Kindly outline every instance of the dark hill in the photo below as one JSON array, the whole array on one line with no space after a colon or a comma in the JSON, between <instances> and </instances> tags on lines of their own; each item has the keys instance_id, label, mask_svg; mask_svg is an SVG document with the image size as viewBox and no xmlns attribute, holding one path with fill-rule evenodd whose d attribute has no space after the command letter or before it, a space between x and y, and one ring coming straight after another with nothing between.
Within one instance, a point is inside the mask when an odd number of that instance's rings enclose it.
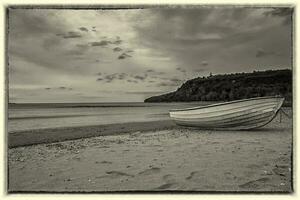
<instances>
[{"instance_id":1,"label":"dark hill","mask_svg":"<svg viewBox=\"0 0 300 200\"><path fill-rule=\"evenodd\" d=\"M227 101L247 98L256 97L278 95L284 96L287 102L291 102L292 98L292 71L287 69L288 70L272 70L249 73L242 73L217 75L206 77L200 77L186 81L183 85L173 92L157 96L155 96L145 99L145 102L178 102L201 101Z\"/></svg>"}]
</instances>

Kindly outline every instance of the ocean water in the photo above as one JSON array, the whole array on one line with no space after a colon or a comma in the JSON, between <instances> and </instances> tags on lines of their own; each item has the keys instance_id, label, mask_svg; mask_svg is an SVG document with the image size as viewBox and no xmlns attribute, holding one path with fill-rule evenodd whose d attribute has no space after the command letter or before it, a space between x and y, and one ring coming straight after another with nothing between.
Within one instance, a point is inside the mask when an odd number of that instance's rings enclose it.
<instances>
[{"instance_id":1,"label":"ocean water","mask_svg":"<svg viewBox=\"0 0 300 200\"><path fill-rule=\"evenodd\" d=\"M94 125L99 125L120 123L153 121L168 120L169 119L169 110L176 108L184 108L209 104L209 102L193 102L191 103L81 103L68 103L46 104L10 104L8 108L8 132L37 129L63 127L70 127Z\"/></svg>"}]
</instances>

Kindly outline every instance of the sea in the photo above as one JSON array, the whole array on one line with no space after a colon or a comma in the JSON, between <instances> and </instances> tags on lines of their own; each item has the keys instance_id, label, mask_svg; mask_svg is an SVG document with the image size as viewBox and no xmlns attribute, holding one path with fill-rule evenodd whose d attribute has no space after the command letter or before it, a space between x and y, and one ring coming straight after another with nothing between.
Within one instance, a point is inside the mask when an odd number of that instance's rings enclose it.
<instances>
[{"instance_id":1,"label":"sea","mask_svg":"<svg viewBox=\"0 0 300 200\"><path fill-rule=\"evenodd\" d=\"M200 102L178 103L151 103L135 102L133 103L33 103L11 104L8 105L8 132L17 132L27 130L50 128L67 127L77 127L93 125L101 125L121 123L138 122L169 120L169 110L177 108L185 108L210 104L211 102Z\"/></svg>"}]
</instances>

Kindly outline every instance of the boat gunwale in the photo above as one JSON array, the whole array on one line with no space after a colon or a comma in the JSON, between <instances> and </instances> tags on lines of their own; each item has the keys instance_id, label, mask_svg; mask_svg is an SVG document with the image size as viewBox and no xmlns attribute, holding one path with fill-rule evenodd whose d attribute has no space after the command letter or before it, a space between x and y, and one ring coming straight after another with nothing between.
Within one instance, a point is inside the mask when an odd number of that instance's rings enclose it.
<instances>
[{"instance_id":1,"label":"boat gunwale","mask_svg":"<svg viewBox=\"0 0 300 200\"><path fill-rule=\"evenodd\" d=\"M200 122L181 120L175 120L175 124L176 122L183 123L188 123L190 122L200 124L200 123L203 124L210 126L214 126L227 125L225 126L232 125L236 125L248 123L248 124L256 120L257 121L265 119L265 121L267 121L269 117L273 117L273 115L276 115L276 111L275 113L273 109L273 111L269 111L264 113L260 115L256 115L248 117L244 117L240 119L235 119L231 121L226 121L222 122L221 120L216 121L204 122ZM200 127L202 126L198 125L196 126Z\"/></svg>"},{"instance_id":2,"label":"boat gunwale","mask_svg":"<svg viewBox=\"0 0 300 200\"><path fill-rule=\"evenodd\" d=\"M267 107L274 107L279 103L277 102L273 102L275 103L266 102L268 103L263 103L254 105L250 105L254 107L249 108L249 106L247 107L244 106L236 107L224 110L221 111L222 113L221 115L217 115L219 116L226 115L234 113L245 112L251 110L256 110ZM198 113L187 113L177 112L173 112L172 115L175 115L183 117L190 116L199 116L200 114ZM202 114L200 115L205 115L215 113L220 113L220 111L210 111L212 112L206 112L200 113ZM207 116L203 117L201 118L207 118ZM175 116L171 117L172 118ZM246 109L243 109L244 108ZM244 110L241 110L242 109ZM237 111L234 111L235 110Z\"/></svg>"},{"instance_id":3,"label":"boat gunwale","mask_svg":"<svg viewBox=\"0 0 300 200\"><path fill-rule=\"evenodd\" d=\"M217 103L203 106L191 107L192 108L175 109L170 109L169 112L174 112L183 111L194 110L206 108L219 106L226 105L230 104L243 102L255 100L266 99L271 99L278 98L284 100L284 97L280 96L267 96L265 97L258 97L246 99L237 100L226 102Z\"/></svg>"},{"instance_id":4,"label":"boat gunwale","mask_svg":"<svg viewBox=\"0 0 300 200\"><path fill-rule=\"evenodd\" d=\"M267 119L264 124L264 121L261 120L266 118L264 117L260 118L251 120L251 123L247 122L248 123L244 122L239 125L240 126L226 127L215 127L217 128L211 127L203 127L192 125L184 124L177 123L178 125L183 126L196 128L200 128L206 130L247 130L259 128L264 126L270 123L276 116L278 112L278 109L277 112L273 113L274 114L270 116L270 119ZM249 129L249 125L253 127L251 127ZM254 124L253 122L256 120L256 121ZM257 126L254 125L257 124L259 125L255 125ZM263 123L261 124L258 123Z\"/></svg>"},{"instance_id":5,"label":"boat gunwale","mask_svg":"<svg viewBox=\"0 0 300 200\"><path fill-rule=\"evenodd\" d=\"M175 118L177 117L171 118L175 121L197 121L202 123L202 122L204 123L209 122L207 123L214 122L222 121L231 120L236 120L236 119L241 117L244 118L249 118L244 116L246 116L252 115L250 117L256 116L264 114L268 112L276 112L275 108L270 111L267 111L262 113L261 114L262 110L259 110L245 114L241 115L231 116L221 119L219 118L223 116L217 117L199 118L188 118L190 119L182 118ZM205 119L207 120L204 120Z\"/></svg>"}]
</instances>

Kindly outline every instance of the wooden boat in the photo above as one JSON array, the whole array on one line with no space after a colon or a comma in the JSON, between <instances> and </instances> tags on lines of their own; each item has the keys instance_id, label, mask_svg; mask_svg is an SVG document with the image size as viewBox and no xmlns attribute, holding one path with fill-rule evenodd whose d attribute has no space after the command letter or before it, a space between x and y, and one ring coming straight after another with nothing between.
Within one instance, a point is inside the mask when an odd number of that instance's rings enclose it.
<instances>
[{"instance_id":1,"label":"wooden boat","mask_svg":"<svg viewBox=\"0 0 300 200\"><path fill-rule=\"evenodd\" d=\"M258 128L263 126L271 122L276 115L283 103L284 98L279 96L273 96L271 97L263 97L253 98L222 103L212 104L211 105L195 107L183 109L174 109L170 110L170 117L174 120L176 124L184 126L197 127L202 129L225 130L245 130Z\"/></svg>"}]
</instances>

